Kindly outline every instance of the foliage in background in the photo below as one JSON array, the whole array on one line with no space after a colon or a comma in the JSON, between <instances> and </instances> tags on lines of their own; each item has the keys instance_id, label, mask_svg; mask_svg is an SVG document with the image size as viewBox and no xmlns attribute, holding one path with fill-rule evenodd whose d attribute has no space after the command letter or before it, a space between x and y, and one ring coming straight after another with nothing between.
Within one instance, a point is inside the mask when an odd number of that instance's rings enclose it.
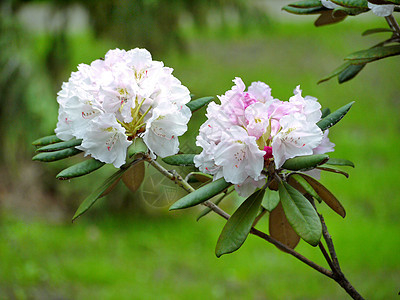
<instances>
[{"instance_id":1,"label":"foliage in background","mask_svg":"<svg viewBox=\"0 0 400 300\"><path fill-rule=\"evenodd\" d=\"M375 28L364 31L362 35L365 36L378 33L386 32L391 34L391 37L382 41L368 49L355 52L348 55L344 58L346 62L341 65L330 74L319 81L319 83L326 81L336 76L338 77L338 82L343 83L353 78L369 63L392 56L400 55L400 28L392 14L385 17L390 28ZM282 8L289 13L304 15L311 15L315 14L319 15L314 24L318 26L333 24L343 21L348 16L355 16L370 11L367 0L342 0L324 1L334 5L333 9L325 7L320 0L303 0L288 5ZM400 4L399 0L375 0L370 2L379 5L396 4ZM397 12L400 11L399 7L395 6L393 11Z\"/></svg>"},{"instance_id":2,"label":"foliage in background","mask_svg":"<svg viewBox=\"0 0 400 300\"><path fill-rule=\"evenodd\" d=\"M249 297L262 297L267 293L272 298L343 298L343 294L330 282L289 259L273 247L260 247L260 241L250 237L243 250L218 260L210 249L214 246L219 234L214 228L223 226L223 221L216 218L203 219L197 226L192 226L198 212L194 207L187 217L147 218L138 216L136 207L125 207L126 216L117 215L107 207L107 215L102 208L120 199L108 199L97 204L96 209L74 226L68 221L60 225L49 224L47 219L39 223L12 217L9 213L2 224L7 242L2 244L4 263L1 273L1 294L31 296L43 299L46 294L83 299L89 296L131 298L146 294L148 290L156 290L156 296L174 295L182 299L190 297L209 297L219 299L238 296ZM350 43L355 47L363 47L363 42L353 37L364 26L350 21L322 32L306 24L280 24L263 37L249 38L236 33L235 39L221 41L203 34L191 36L192 55L184 57L174 53L165 56L165 64L174 66L178 78L186 78L186 86L195 87L196 94L218 94L230 87L233 72L237 72L248 82L261 79L268 80L279 97L287 97L288 87L295 86L301 76L304 88L320 99L324 106L338 107L352 99L362 99L364 105L355 106L350 117L342 122L352 129L332 131L338 146L338 157L360 158L351 174L348 185L345 178L334 175L325 176L324 181L330 189L341 191L338 195L349 212L345 222L333 214L326 214L327 221L333 225L332 231L339 233L334 237L340 249L347 249L340 254L352 280L370 298L391 298L397 295L399 261L396 257L399 223L396 213L399 209L397 182L399 157L397 148L398 121L393 106L398 96L395 80L398 68L398 62L383 61L360 75L360 79L338 89L334 83L328 83L323 90L315 85L318 74L328 70ZM74 49L86 48L85 52L98 53L98 48L108 49L99 41L91 41L89 35L71 38ZM299 243L299 249L312 259L321 259L306 243ZM69 190L79 184L81 180L61 183L49 178L53 186L61 186ZM88 191L87 184L83 192L68 199L81 199ZM253 269L248 267L256 256L262 259ZM75 60L82 60L82 52L74 51ZM314 48L311 61L307 59L310 45ZM385 122L385 131L375 124ZM269 228L266 221L259 224L264 229ZM296 47L288 47L290 41L296 41ZM370 106L380 113L371 115ZM269 270L276 270L275 276L269 276ZM180 287L173 285L179 280ZM114 193L121 195L122 189ZM375 89L377 83L382 89ZM365 251L360 252L360 244ZM239 59L240 67L235 60Z\"/></svg>"}]
</instances>

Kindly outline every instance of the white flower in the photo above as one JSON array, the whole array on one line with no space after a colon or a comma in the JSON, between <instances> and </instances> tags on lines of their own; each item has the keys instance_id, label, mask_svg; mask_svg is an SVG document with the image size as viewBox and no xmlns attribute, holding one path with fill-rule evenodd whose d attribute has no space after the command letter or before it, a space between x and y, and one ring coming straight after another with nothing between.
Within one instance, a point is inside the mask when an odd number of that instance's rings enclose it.
<instances>
[{"instance_id":1,"label":"white flower","mask_svg":"<svg viewBox=\"0 0 400 300\"><path fill-rule=\"evenodd\" d=\"M318 122L321 118L322 113L321 112L321 106L315 97L307 96L304 99L301 95L302 91L298 85L294 91L294 96L292 96L289 100L289 102L293 104L296 108L297 112L298 112L305 115L308 122Z\"/></svg>"},{"instance_id":2,"label":"white flower","mask_svg":"<svg viewBox=\"0 0 400 300\"><path fill-rule=\"evenodd\" d=\"M282 128L280 132L275 136L273 137L272 146L273 155L276 168L280 168L287 159L299 156L313 154L313 149L317 147L321 142L323 134L319 127L315 123L307 122L305 116L298 113L282 117L280 121Z\"/></svg>"},{"instance_id":3,"label":"white flower","mask_svg":"<svg viewBox=\"0 0 400 300\"><path fill-rule=\"evenodd\" d=\"M368 8L370 8L374 14L381 17L385 17L390 16L393 12L395 7L396 6L391 4L379 5L373 4L368 2Z\"/></svg>"},{"instance_id":4,"label":"white flower","mask_svg":"<svg viewBox=\"0 0 400 300\"><path fill-rule=\"evenodd\" d=\"M83 138L81 145L77 147L79 149L85 152L85 156L90 154L93 157L103 162L112 164L118 168L125 163L126 155L126 149L132 142L127 140L125 133L125 129L118 123L114 115L110 114L103 114L94 120L90 125L90 129L86 131L86 134Z\"/></svg>"},{"instance_id":5,"label":"white flower","mask_svg":"<svg viewBox=\"0 0 400 300\"><path fill-rule=\"evenodd\" d=\"M340 8L341 6L332 2L333 1L325 0L321 0L322 5L327 8L329 9L333 9Z\"/></svg>"},{"instance_id":6,"label":"white flower","mask_svg":"<svg viewBox=\"0 0 400 300\"><path fill-rule=\"evenodd\" d=\"M260 82L253 83L246 93L244 82L239 78L235 78L233 88L220 97L221 105L210 103L207 109L207 121L201 125L196 144L204 150L194 158L195 165L200 171L214 176L214 180L223 177L226 181L234 184L237 192L242 196L247 196L265 184L266 175L263 170L269 166L271 162L275 163L276 168L280 168L287 159L297 156L313 154L314 148L317 152L331 146L328 142L321 143L324 134L316 124L321 118L321 107L316 98L308 96L303 98L299 86L295 89L293 97L288 101L281 101L272 97L269 86Z\"/></svg>"},{"instance_id":7,"label":"white flower","mask_svg":"<svg viewBox=\"0 0 400 300\"><path fill-rule=\"evenodd\" d=\"M153 110L152 117L146 122L146 130L143 136L143 140L152 152L162 157L163 157L175 154L179 151L179 142L178 137L184 134L187 130L187 124L191 116L191 112L189 108L184 105L178 108L177 106L170 103L164 102L159 105Z\"/></svg>"},{"instance_id":8,"label":"white flower","mask_svg":"<svg viewBox=\"0 0 400 300\"><path fill-rule=\"evenodd\" d=\"M262 188L265 184L265 180L266 176L263 175L259 180L255 180L250 177L249 177L242 183L240 185L236 185L235 188L239 196L243 197L247 197L251 195L257 188Z\"/></svg>"},{"instance_id":9,"label":"white flower","mask_svg":"<svg viewBox=\"0 0 400 300\"><path fill-rule=\"evenodd\" d=\"M127 147L132 139L143 135L146 143L152 153L164 156L172 155L178 152L179 146L179 138L185 131L192 112L184 105L191 100L189 90L177 79L172 74L173 69L165 67L162 62L153 61L148 50L136 48L128 51L117 49L108 51L103 60L95 60L90 65L80 64L77 72L72 73L69 81L63 84L57 100L60 105L58 122L55 132L60 139L67 140L74 138L83 139L80 149L100 160L107 163L112 163L117 167L121 166L125 161ZM110 148L105 151L104 144L110 144Z\"/></svg>"},{"instance_id":10,"label":"white flower","mask_svg":"<svg viewBox=\"0 0 400 300\"><path fill-rule=\"evenodd\" d=\"M324 154L328 152L333 152L334 150L335 144L330 141L328 137L329 131L329 129L328 129L326 130L325 130L320 144L315 148L313 150L313 154Z\"/></svg>"}]
</instances>

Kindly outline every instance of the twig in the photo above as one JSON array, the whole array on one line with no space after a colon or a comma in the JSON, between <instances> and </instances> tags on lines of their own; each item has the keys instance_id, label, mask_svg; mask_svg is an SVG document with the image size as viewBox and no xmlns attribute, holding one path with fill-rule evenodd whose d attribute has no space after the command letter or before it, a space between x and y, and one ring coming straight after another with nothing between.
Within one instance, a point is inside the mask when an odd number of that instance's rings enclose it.
<instances>
[{"instance_id":1,"label":"twig","mask_svg":"<svg viewBox=\"0 0 400 300\"><path fill-rule=\"evenodd\" d=\"M395 35L399 37L400 37L400 27L393 15L392 14L386 17L385 18L387 22L390 27L394 32L394 36Z\"/></svg>"},{"instance_id":2,"label":"twig","mask_svg":"<svg viewBox=\"0 0 400 300\"><path fill-rule=\"evenodd\" d=\"M280 248L284 249L287 253L293 256L309 266L317 271L330 278L334 279L334 277L332 271L328 270L308 259L299 253L292 249L288 247L284 244L276 240L270 236L265 233L258 230L253 227L250 232L250 233L259 237L273 244L279 248Z\"/></svg>"},{"instance_id":3,"label":"twig","mask_svg":"<svg viewBox=\"0 0 400 300\"><path fill-rule=\"evenodd\" d=\"M334 265L340 273L341 271L340 265L339 263L335 249L332 239L328 231L326 224L322 215L318 213L319 217L321 221L323 231L322 232L324 239L325 240L332 259Z\"/></svg>"},{"instance_id":4,"label":"twig","mask_svg":"<svg viewBox=\"0 0 400 300\"><path fill-rule=\"evenodd\" d=\"M308 259L299 253L265 233L253 227L252 226L250 233L259 237L267 241L284 250L289 254L293 256L317 271L330 278L334 278L332 271L328 270ZM160 172L168 178L173 181L178 185L185 189L188 193L195 191L175 170L171 172L167 170L162 166L158 163L147 156L145 161L147 161ZM227 220L230 218L230 215L223 210L212 202L208 200L204 202L203 201L202 205L206 206L219 215ZM272 180L272 175L270 180L268 180L267 184L262 188L267 188L269 184Z\"/></svg>"}]
</instances>

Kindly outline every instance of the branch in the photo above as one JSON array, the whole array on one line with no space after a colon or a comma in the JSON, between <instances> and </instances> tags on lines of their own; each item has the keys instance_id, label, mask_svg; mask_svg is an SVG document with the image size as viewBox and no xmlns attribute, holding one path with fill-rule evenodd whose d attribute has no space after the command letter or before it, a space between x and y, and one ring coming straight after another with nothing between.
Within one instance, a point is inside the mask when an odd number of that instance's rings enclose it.
<instances>
[{"instance_id":1,"label":"branch","mask_svg":"<svg viewBox=\"0 0 400 300\"><path fill-rule=\"evenodd\" d=\"M284 251L298 259L312 268L326 276L330 278L334 279L334 276L332 271L328 270L308 259L299 253L292 249L288 247L284 244L275 239L268 235L252 227L250 233L259 237L273 244L279 248L285 249L284 250Z\"/></svg>"},{"instance_id":2,"label":"branch","mask_svg":"<svg viewBox=\"0 0 400 300\"><path fill-rule=\"evenodd\" d=\"M385 17L386 20L391 29L394 31L394 35L397 35L395 36L400 37L400 27L393 15L392 14L389 16Z\"/></svg>"},{"instance_id":3,"label":"branch","mask_svg":"<svg viewBox=\"0 0 400 300\"><path fill-rule=\"evenodd\" d=\"M339 263L335 249L332 239L328 231L326 224L322 215L318 213L319 217L320 218L323 230L322 232L324 239L325 240L331 257L334 265L339 273L340 272L341 272L340 264Z\"/></svg>"},{"instance_id":4,"label":"branch","mask_svg":"<svg viewBox=\"0 0 400 300\"><path fill-rule=\"evenodd\" d=\"M269 242L282 249L287 253L293 256L317 271L330 278L334 278L332 271L328 270L308 259L299 253L265 233L252 227L250 233L259 237ZM147 155L146 160L161 173L174 182L178 185L185 189L188 193L195 191L176 171L169 171L148 156ZM219 215L227 220L231 217L231 216L211 201L208 200L202 203L202 205L206 206ZM267 184L262 188L267 188L269 184L272 180L268 180Z\"/></svg>"}]
</instances>

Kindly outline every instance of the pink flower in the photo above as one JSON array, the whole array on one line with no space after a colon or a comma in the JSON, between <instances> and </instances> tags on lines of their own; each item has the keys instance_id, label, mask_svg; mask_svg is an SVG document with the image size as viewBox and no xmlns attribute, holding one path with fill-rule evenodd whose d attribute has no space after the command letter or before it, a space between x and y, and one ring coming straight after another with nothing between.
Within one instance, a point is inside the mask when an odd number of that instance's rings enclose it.
<instances>
[{"instance_id":1,"label":"pink flower","mask_svg":"<svg viewBox=\"0 0 400 300\"><path fill-rule=\"evenodd\" d=\"M280 168L287 159L297 156L312 154L318 146L325 149L321 144L323 133L315 123L320 120L321 115L320 106L317 99L309 96L302 97L299 85L288 102L272 98L269 86L261 82L253 82L246 93L243 81L239 78L235 78L233 88L220 97L221 105L210 103L207 109L208 120L201 126L196 144L204 150L194 158L195 165L204 173L214 175L214 179L224 177L226 181L235 184L236 191L242 196L247 196L265 183L264 167L274 160L276 168Z\"/></svg>"}]
</instances>

